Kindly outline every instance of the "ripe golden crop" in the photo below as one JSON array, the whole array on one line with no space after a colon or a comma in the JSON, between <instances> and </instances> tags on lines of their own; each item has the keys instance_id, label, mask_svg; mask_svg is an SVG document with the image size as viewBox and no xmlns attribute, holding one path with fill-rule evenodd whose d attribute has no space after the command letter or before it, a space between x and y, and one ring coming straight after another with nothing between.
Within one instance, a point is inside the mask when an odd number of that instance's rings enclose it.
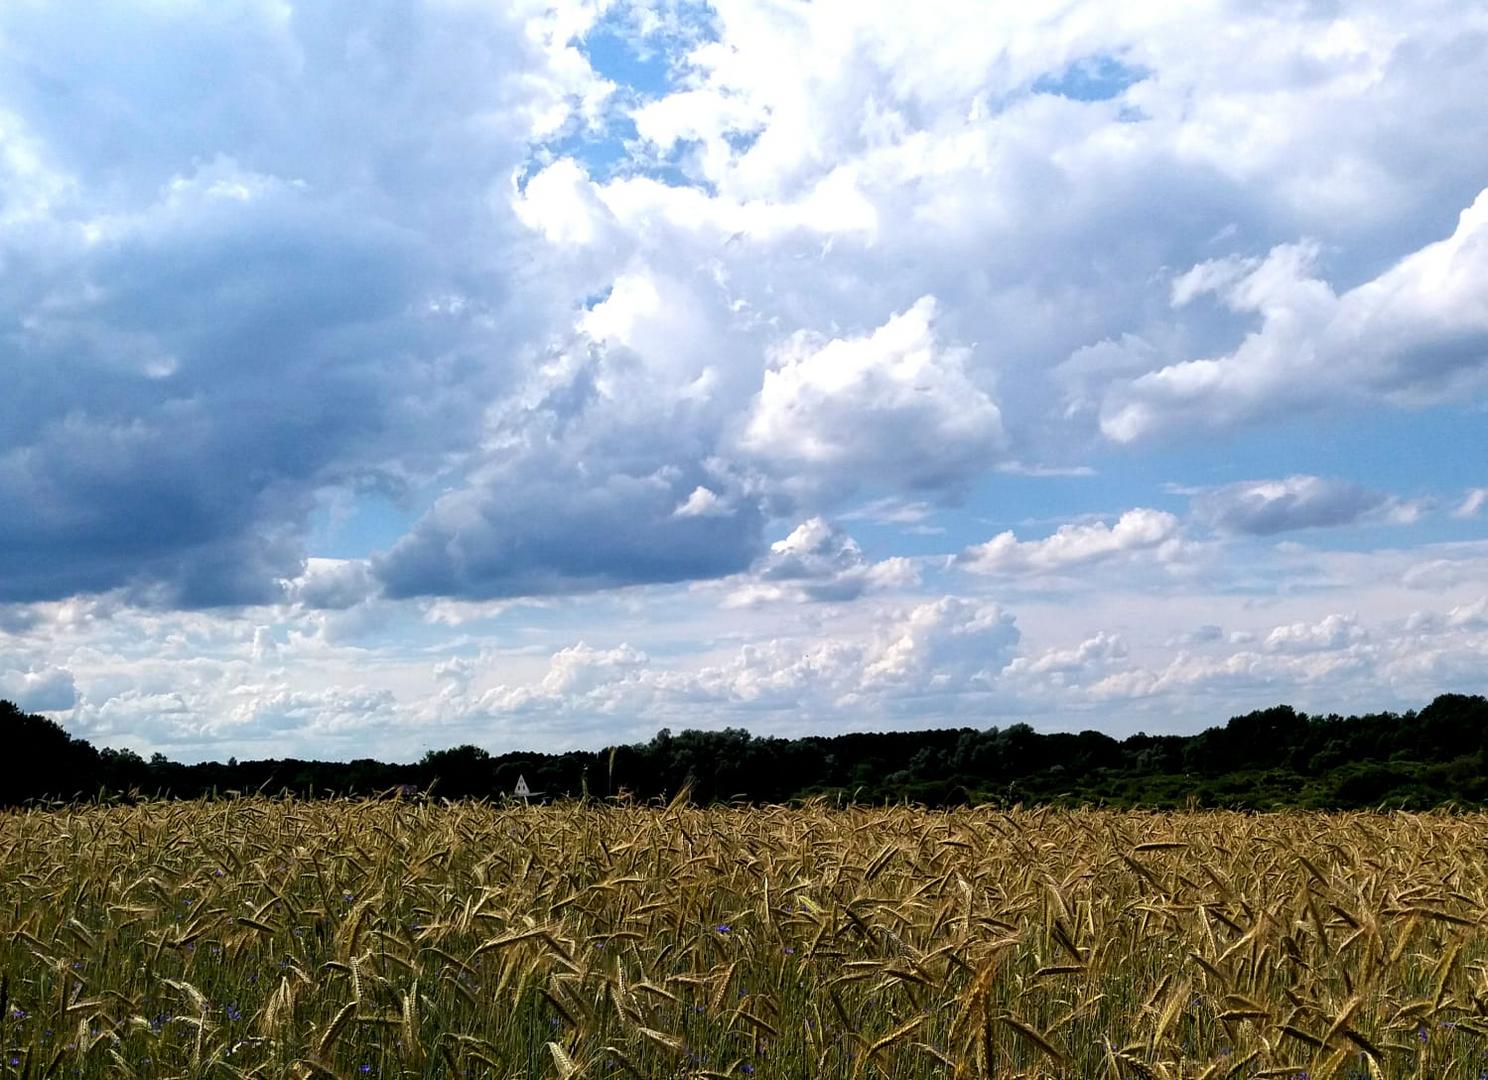
<instances>
[{"instance_id":1,"label":"ripe golden crop","mask_svg":"<svg viewBox=\"0 0 1488 1080\"><path fill-rule=\"evenodd\" d=\"M1488 815L1269 814L798 808L743 809L576 804L532 808L414 802L302 802L258 799L7 813L0 818L0 1075L35 1077L975 1077L1478 1077L1488 1070Z\"/></svg>"}]
</instances>

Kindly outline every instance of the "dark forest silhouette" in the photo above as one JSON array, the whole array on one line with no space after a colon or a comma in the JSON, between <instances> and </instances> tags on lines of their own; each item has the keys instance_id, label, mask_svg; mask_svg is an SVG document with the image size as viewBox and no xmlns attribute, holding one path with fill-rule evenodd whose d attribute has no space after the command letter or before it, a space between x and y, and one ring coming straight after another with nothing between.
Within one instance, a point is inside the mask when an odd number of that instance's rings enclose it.
<instances>
[{"instance_id":1,"label":"dark forest silhouette","mask_svg":"<svg viewBox=\"0 0 1488 1080\"><path fill-rule=\"evenodd\" d=\"M643 800L673 797L685 788L696 801L786 802L815 796L876 803L906 800L935 807L971 803L1099 803L1114 806L1280 808L1432 807L1445 804L1478 805L1488 801L1488 698L1448 693L1417 712L1311 716L1284 705L1249 713L1192 736L1132 736L1119 740L1098 732L1039 734L1028 725L775 739L755 737L742 730L660 732L647 743L559 754L516 752L494 755L471 744L428 753L415 764L388 764L369 759L335 762L288 759L183 765L157 753L148 760L128 750L98 749L49 720L0 700L0 733L7 751L0 773L0 805L59 800L208 796L255 792L303 796L398 794L453 798L495 798L510 795L519 775L548 798L625 796Z\"/></svg>"}]
</instances>

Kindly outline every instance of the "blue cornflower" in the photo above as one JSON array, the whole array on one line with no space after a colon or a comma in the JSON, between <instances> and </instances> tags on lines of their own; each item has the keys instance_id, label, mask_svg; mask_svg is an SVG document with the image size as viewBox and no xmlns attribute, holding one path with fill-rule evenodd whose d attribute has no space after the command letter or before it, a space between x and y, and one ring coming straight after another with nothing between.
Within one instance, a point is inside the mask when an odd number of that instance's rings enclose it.
<instances>
[{"instance_id":1,"label":"blue cornflower","mask_svg":"<svg viewBox=\"0 0 1488 1080\"><path fill-rule=\"evenodd\" d=\"M717 933L722 934L727 934L731 933L731 927L727 924L720 924L715 927Z\"/></svg>"},{"instance_id":2,"label":"blue cornflower","mask_svg":"<svg viewBox=\"0 0 1488 1080\"><path fill-rule=\"evenodd\" d=\"M235 1004L227 1004L225 1011L229 1021L234 1022L240 1021L242 1016L241 1012Z\"/></svg>"}]
</instances>

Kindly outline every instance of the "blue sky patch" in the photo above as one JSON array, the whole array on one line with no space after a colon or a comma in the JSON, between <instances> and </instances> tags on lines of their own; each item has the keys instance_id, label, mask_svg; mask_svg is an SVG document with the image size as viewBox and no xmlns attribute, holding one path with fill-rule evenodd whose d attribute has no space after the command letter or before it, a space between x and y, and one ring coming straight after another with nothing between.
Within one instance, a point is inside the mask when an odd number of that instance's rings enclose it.
<instances>
[{"instance_id":1,"label":"blue sky patch","mask_svg":"<svg viewBox=\"0 0 1488 1080\"><path fill-rule=\"evenodd\" d=\"M658 97L667 92L672 84L670 59L665 51L654 44L624 32L622 24L610 19L589 32L580 43L580 49L598 74L640 97Z\"/></svg>"},{"instance_id":2,"label":"blue sky patch","mask_svg":"<svg viewBox=\"0 0 1488 1080\"><path fill-rule=\"evenodd\" d=\"M1099 54L1075 60L1058 73L1040 76L1031 87L1035 93L1050 94L1084 102L1091 102L1108 100L1119 96L1132 86L1148 77L1149 72L1139 67L1127 65L1112 55Z\"/></svg>"}]
</instances>

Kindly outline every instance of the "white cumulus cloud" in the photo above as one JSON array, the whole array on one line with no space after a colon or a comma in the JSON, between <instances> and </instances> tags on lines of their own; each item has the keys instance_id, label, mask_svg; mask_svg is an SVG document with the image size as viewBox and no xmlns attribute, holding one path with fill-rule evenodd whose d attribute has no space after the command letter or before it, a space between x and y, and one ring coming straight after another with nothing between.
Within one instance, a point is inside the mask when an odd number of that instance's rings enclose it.
<instances>
[{"instance_id":1,"label":"white cumulus cloud","mask_svg":"<svg viewBox=\"0 0 1488 1080\"><path fill-rule=\"evenodd\" d=\"M1122 556L1156 552L1161 557L1164 547L1175 543L1179 534L1179 521L1173 514L1144 508L1125 511L1113 525L1100 522L1062 525L1051 535L1043 539L1020 541L1012 531L1006 531L981 544L966 549L956 559L957 565L973 573L1006 576L1054 573Z\"/></svg>"},{"instance_id":2,"label":"white cumulus cloud","mask_svg":"<svg viewBox=\"0 0 1488 1080\"><path fill-rule=\"evenodd\" d=\"M799 334L780 350L767 373L740 440L743 449L769 466L827 485L877 483L917 489L956 485L992 463L1004 442L1001 414L993 398L968 376L969 349L942 344L935 330L936 302L926 296L866 336L823 340L811 334Z\"/></svg>"},{"instance_id":3,"label":"white cumulus cloud","mask_svg":"<svg viewBox=\"0 0 1488 1080\"><path fill-rule=\"evenodd\" d=\"M1174 286L1175 301L1190 301L1202 291L1215 291L1234 312L1259 317L1259 327L1231 352L1172 364L1111 389L1102 407L1101 428L1114 441L1130 442L1172 427L1221 427L1258 421L1281 412L1379 400L1403 402L1441 401L1459 390L1481 388L1488 359L1488 191L1482 191L1462 213L1451 236L1424 246L1371 280L1340 292L1318 275L1319 248L1314 244L1279 245L1262 261L1195 267Z\"/></svg>"}]
</instances>

